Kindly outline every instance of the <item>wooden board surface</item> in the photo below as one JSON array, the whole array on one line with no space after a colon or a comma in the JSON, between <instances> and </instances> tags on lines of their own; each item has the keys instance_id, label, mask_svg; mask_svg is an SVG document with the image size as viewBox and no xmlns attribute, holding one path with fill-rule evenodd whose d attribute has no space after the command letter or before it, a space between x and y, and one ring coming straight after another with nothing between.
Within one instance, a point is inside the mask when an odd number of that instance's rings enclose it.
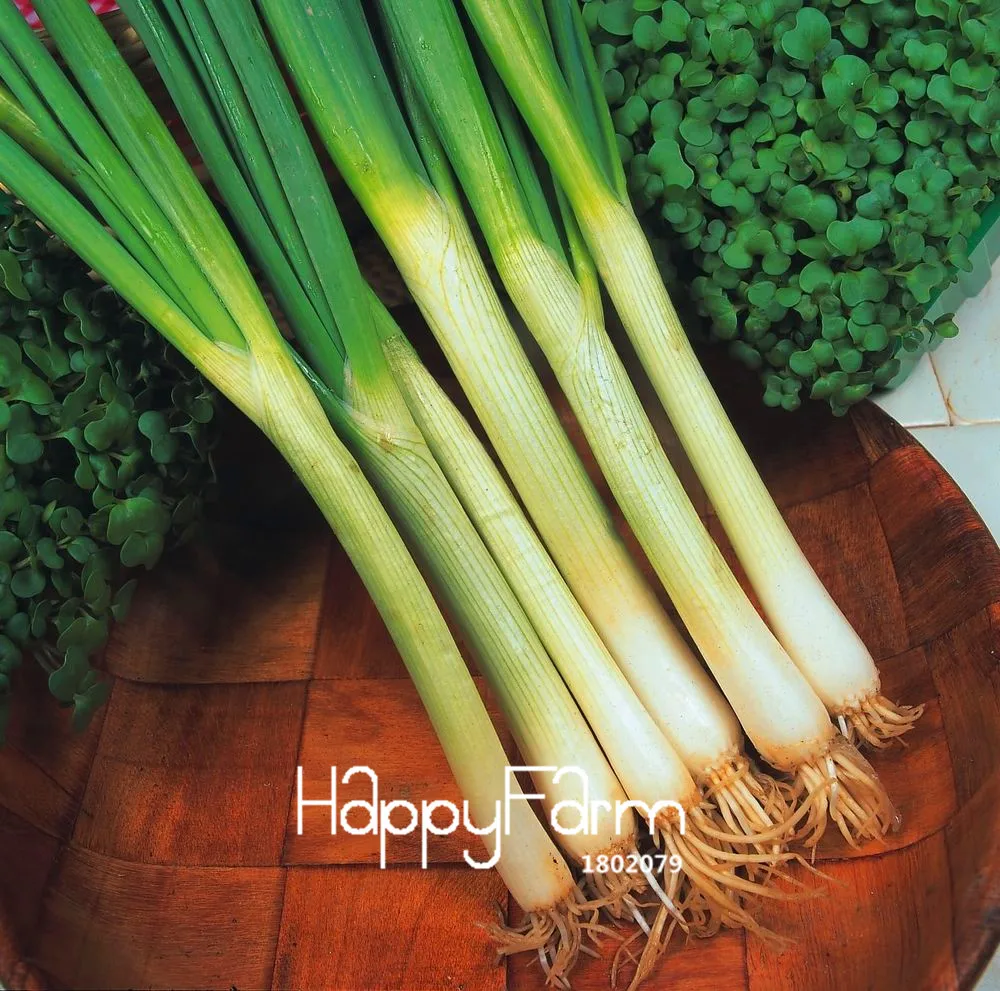
<instances>
[{"instance_id":1,"label":"wooden board surface","mask_svg":"<svg viewBox=\"0 0 1000 991\"><path fill-rule=\"evenodd\" d=\"M458 865L461 844L439 841L423 871L416 842L397 840L382 871L374 837L330 836L326 810L307 809L304 836L295 835L295 767L304 764L307 792L329 789L328 766L366 763L379 770L383 797L454 798L455 785L390 640L349 563L281 465L256 438L238 428L229 438L251 462L223 461L227 519L214 521L203 542L176 555L143 583L129 622L115 632L105 662L116 681L110 703L86 733L73 738L37 676L27 677L0 766L0 977L10 987L32 987L28 964L48 986L70 988L296 988L523 991L544 986L537 962L497 964L478 922L488 920L505 894L496 876ZM887 843L849 851L830 834L821 851L831 882L824 897L772 910L770 923L796 940L784 953L735 933L676 947L646 986L651 990L947 991L972 987L1000 932L1000 552L961 492L924 450L870 404L837 421L819 407L789 415L761 408L755 384L722 361L715 377L738 426L808 556L875 653L890 696L928 707L908 746L873 758L904 816L904 829ZM581 966L574 988L606 988L606 960Z\"/></svg>"}]
</instances>

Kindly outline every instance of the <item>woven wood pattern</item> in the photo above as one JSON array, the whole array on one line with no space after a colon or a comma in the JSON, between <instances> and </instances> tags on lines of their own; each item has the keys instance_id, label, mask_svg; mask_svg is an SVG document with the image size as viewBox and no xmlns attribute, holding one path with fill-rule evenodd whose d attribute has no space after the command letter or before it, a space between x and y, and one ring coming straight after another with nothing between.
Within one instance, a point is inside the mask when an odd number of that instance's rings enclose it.
<instances>
[{"instance_id":1,"label":"woven wood pattern","mask_svg":"<svg viewBox=\"0 0 1000 991\"><path fill-rule=\"evenodd\" d=\"M0 760L0 974L10 987L32 987L28 964L47 986L73 988L292 988L523 991L544 986L536 961L497 964L477 921L488 919L505 892L495 875L459 866L459 842L435 841L430 869L420 870L417 841L394 840L382 872L375 837L330 836L327 810L307 810L304 836L295 835L295 766L304 765L307 793L329 792L329 765L369 764L379 772L382 798L456 798L451 775L383 625L348 562L272 451L234 420L222 473L229 517L145 580L128 623L115 632L105 663L116 680L109 706L85 735L72 737L37 679L31 679ZM1000 553L963 495L927 453L872 405L837 421L817 407L791 416L762 409L755 386L723 360L714 375L735 420L806 552L878 658L889 696L928 707L908 745L873 758L905 818L900 834L853 852L828 833L820 857L830 880L824 897L766 910L767 922L796 940L783 954L738 932L673 948L648 988L844 991L939 991L969 987L997 942L1000 916ZM606 988L609 964L604 959L580 966L574 988Z\"/></svg>"}]
</instances>

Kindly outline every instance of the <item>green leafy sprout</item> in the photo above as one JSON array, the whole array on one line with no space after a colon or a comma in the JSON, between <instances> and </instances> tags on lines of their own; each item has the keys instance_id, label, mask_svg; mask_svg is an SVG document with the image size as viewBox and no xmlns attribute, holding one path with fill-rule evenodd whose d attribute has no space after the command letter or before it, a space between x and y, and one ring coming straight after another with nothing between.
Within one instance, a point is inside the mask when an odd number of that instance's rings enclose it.
<instances>
[{"instance_id":1,"label":"green leafy sprout","mask_svg":"<svg viewBox=\"0 0 1000 991\"><path fill-rule=\"evenodd\" d=\"M49 689L59 703L73 708L73 725L81 728L107 697L108 685L91 666L90 659L104 644L112 621L124 618L136 584L132 569L153 567L167 543L184 540L197 524L214 478L211 456L215 397L192 367L109 288L93 279L84 264L7 196L0 193L0 523L0 742L9 718L13 674L28 653L48 672Z\"/></svg>"},{"instance_id":2,"label":"green leafy sprout","mask_svg":"<svg viewBox=\"0 0 1000 991\"><path fill-rule=\"evenodd\" d=\"M731 355L762 375L765 404L795 410L806 396L826 401L838 415L897 375L900 350L918 350L931 336L952 337L958 330L950 315L928 323L927 306L962 270L970 270L969 247L1000 172L1000 0L816 0L584 0L584 14L602 74L633 201L653 234L675 245L673 264L694 263L691 282L699 312L708 319L712 338L728 342Z\"/></svg>"}]
</instances>

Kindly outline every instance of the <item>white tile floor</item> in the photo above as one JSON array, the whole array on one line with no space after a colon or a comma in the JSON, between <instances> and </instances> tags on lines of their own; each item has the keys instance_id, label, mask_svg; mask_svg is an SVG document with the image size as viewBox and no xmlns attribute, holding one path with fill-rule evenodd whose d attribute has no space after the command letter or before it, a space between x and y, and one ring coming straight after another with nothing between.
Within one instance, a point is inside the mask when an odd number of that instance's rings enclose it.
<instances>
[{"instance_id":1,"label":"white tile floor","mask_svg":"<svg viewBox=\"0 0 1000 991\"><path fill-rule=\"evenodd\" d=\"M971 500L995 536L1000 540L1000 261L994 267L993 278L978 296L964 303L955 316L961 332L957 338L944 342L930 355L923 358L905 382L896 389L877 396L876 402L913 433L947 470Z\"/></svg>"},{"instance_id":2,"label":"white tile floor","mask_svg":"<svg viewBox=\"0 0 1000 991\"><path fill-rule=\"evenodd\" d=\"M965 303L955 316L961 332L957 338L943 342L932 354L923 358L907 380L895 390L877 396L876 402L916 436L966 493L995 537L1000 541L1000 261L994 266L992 280L977 297ZM998 952L977 987L977 991L1000 991L1000 956Z\"/></svg>"}]
</instances>

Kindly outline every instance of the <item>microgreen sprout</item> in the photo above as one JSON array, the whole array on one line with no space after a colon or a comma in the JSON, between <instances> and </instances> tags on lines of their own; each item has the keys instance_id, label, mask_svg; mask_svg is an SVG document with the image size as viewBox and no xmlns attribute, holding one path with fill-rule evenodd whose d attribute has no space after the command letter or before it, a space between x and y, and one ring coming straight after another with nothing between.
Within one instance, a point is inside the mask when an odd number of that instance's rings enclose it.
<instances>
[{"instance_id":1,"label":"microgreen sprout","mask_svg":"<svg viewBox=\"0 0 1000 991\"><path fill-rule=\"evenodd\" d=\"M691 0L585 0L584 17L592 37L634 203L654 233L681 244L698 270L693 282L698 307L734 357L762 374L766 404L794 410L806 396L827 401L838 414L898 374L900 351L918 349L931 335L949 336L955 327L949 316L933 324L924 319L930 303L960 271L969 269L968 248L1000 172L1000 24L995 0L891 2ZM847 334L848 323L865 303L862 326L880 329Z\"/></svg>"},{"instance_id":2,"label":"microgreen sprout","mask_svg":"<svg viewBox=\"0 0 1000 991\"><path fill-rule=\"evenodd\" d=\"M0 741L12 698L11 675L28 653L49 673L49 689L59 703L73 708L73 725L83 726L108 695L108 686L91 667L90 657L104 645L112 621L124 618L137 582L130 569L149 569L158 561L166 543L189 536L200 516L203 499L213 480L210 452L214 437L214 394L198 373L110 288L92 279L87 266L7 195L0 196L0 532Z\"/></svg>"}]
</instances>

